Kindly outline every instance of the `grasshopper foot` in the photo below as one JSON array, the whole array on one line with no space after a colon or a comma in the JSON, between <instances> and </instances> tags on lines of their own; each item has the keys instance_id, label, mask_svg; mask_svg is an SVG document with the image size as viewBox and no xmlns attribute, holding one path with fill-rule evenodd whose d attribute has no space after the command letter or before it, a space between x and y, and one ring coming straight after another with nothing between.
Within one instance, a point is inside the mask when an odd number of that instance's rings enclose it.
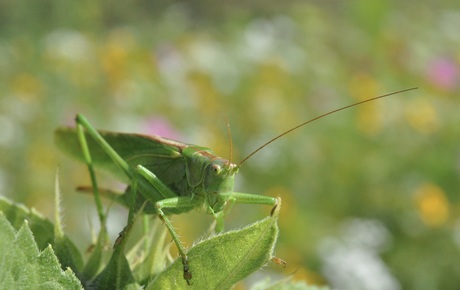
<instances>
[{"instance_id":1,"label":"grasshopper foot","mask_svg":"<svg viewBox=\"0 0 460 290\"><path fill-rule=\"evenodd\" d=\"M280 205L281 201L280 197L278 197L277 196L276 201L270 213L270 216L273 216L275 212L275 211L279 205Z\"/></svg>"},{"instance_id":2,"label":"grasshopper foot","mask_svg":"<svg viewBox=\"0 0 460 290\"><path fill-rule=\"evenodd\" d=\"M125 227L119 234L116 240L115 241L113 248L115 249L116 248L121 244L124 239L126 235L126 228L128 227Z\"/></svg>"},{"instance_id":3,"label":"grasshopper foot","mask_svg":"<svg viewBox=\"0 0 460 290\"><path fill-rule=\"evenodd\" d=\"M273 257L272 256L271 261L279 265L282 265L284 269L285 267L286 269L287 263L285 261L277 257Z\"/></svg>"},{"instance_id":4,"label":"grasshopper foot","mask_svg":"<svg viewBox=\"0 0 460 290\"><path fill-rule=\"evenodd\" d=\"M183 270L183 277L186 281L189 286L192 285L191 281L190 281L192 278L192 274L190 270L189 263L188 265L188 260L187 256L182 256Z\"/></svg>"}]
</instances>

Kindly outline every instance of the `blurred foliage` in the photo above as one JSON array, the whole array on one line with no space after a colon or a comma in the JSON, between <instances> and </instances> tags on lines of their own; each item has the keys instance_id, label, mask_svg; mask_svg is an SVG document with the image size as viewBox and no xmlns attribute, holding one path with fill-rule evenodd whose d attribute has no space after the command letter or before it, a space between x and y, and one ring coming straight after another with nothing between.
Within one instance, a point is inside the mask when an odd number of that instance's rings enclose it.
<instances>
[{"instance_id":1,"label":"blurred foliage","mask_svg":"<svg viewBox=\"0 0 460 290\"><path fill-rule=\"evenodd\" d=\"M373 96L414 86L420 89L335 114L290 134L261 151L242 166L237 183L237 190L283 197L284 206L280 218L280 239L276 255L289 262L285 274L294 274L294 279L352 289L456 289L460 283L460 199L459 94L460 42L460 4L453 1L357 1L235 1L229 2L197 1L22 1L2 0L0 7L0 192L52 217L54 172L59 164L61 169L67 232L80 240L82 248L88 246L91 238L84 235L90 223L97 224L91 198L74 193L75 186L89 183L85 167L61 156L53 145L52 132L59 125L72 125L75 112L83 113L99 128L117 131L153 133L212 148L218 155L230 156L224 114L228 117L232 130L234 161L238 161L269 139L301 122L338 107ZM201 212L172 217L185 242L190 244L204 233L212 220ZM256 206L236 205L228 218L229 228L242 226L268 214L270 209ZM125 211L114 206L109 230L114 238L125 224ZM271 265L265 271L281 274L284 270ZM105 186L118 187L107 180Z\"/></svg>"}]
</instances>

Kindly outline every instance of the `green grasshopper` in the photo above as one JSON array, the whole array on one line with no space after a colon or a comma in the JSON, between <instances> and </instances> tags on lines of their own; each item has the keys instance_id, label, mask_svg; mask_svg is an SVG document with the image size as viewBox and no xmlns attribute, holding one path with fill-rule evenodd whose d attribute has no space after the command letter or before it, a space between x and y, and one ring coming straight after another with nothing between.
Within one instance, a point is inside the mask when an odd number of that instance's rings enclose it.
<instances>
[{"instance_id":1,"label":"green grasshopper","mask_svg":"<svg viewBox=\"0 0 460 290\"><path fill-rule=\"evenodd\" d=\"M98 200L97 183L92 165L108 170L125 182L130 185L123 195L112 195L113 199L129 207L128 223L115 243L116 247L126 238L134 222L134 218L138 213L155 214L163 221L177 247L183 263L183 276L187 283L191 285L192 273L188 264L187 251L180 241L179 237L169 220L168 215L185 213L195 208L201 207L216 218L216 232L223 231L224 208L228 204L239 203L269 205L275 209L278 203L278 198L239 192L234 192L234 179L242 164L260 150L279 138L309 123L341 110L391 95L415 89L412 88L376 97L346 106L327 113L300 124L290 129L270 140L251 153L238 164L217 156L209 149L205 147L183 143L157 136L149 136L98 131L81 115L76 116L76 128L61 128L56 130L56 143L64 151L87 164L96 198L96 204L101 204ZM101 223L104 219L103 211L99 209Z\"/></svg>"}]
</instances>

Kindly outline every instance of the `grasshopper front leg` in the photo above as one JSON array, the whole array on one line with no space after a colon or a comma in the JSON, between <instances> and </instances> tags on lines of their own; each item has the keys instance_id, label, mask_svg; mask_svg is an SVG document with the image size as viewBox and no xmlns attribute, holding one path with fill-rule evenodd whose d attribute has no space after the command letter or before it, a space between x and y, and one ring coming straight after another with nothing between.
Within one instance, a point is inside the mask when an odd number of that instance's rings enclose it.
<instances>
[{"instance_id":1,"label":"grasshopper front leg","mask_svg":"<svg viewBox=\"0 0 460 290\"><path fill-rule=\"evenodd\" d=\"M271 216L279 203L278 198L276 198L252 194L236 192L233 192L230 199L228 200L226 209L220 212L214 214L215 222L215 232L218 233L222 232L224 229L224 222L223 220L227 213L231 211L235 203L250 204L256 204L273 206L271 212Z\"/></svg>"},{"instance_id":2,"label":"grasshopper front leg","mask_svg":"<svg viewBox=\"0 0 460 290\"><path fill-rule=\"evenodd\" d=\"M275 210L277 206L279 203L280 199L279 197L277 198L259 195L246 193L234 192L232 195L232 200L233 198L235 203L250 204L268 205L273 206L272 213L270 214L273 214L274 208Z\"/></svg>"}]
</instances>

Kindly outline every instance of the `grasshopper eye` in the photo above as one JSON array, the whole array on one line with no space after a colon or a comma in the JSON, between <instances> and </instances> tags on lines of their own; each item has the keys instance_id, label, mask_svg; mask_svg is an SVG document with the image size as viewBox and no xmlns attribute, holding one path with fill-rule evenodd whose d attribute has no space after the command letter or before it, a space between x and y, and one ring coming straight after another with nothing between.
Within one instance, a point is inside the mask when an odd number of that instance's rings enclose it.
<instances>
[{"instance_id":1,"label":"grasshopper eye","mask_svg":"<svg viewBox=\"0 0 460 290\"><path fill-rule=\"evenodd\" d=\"M212 171L217 175L220 174L221 170L221 167L219 165L215 164L211 166Z\"/></svg>"}]
</instances>

